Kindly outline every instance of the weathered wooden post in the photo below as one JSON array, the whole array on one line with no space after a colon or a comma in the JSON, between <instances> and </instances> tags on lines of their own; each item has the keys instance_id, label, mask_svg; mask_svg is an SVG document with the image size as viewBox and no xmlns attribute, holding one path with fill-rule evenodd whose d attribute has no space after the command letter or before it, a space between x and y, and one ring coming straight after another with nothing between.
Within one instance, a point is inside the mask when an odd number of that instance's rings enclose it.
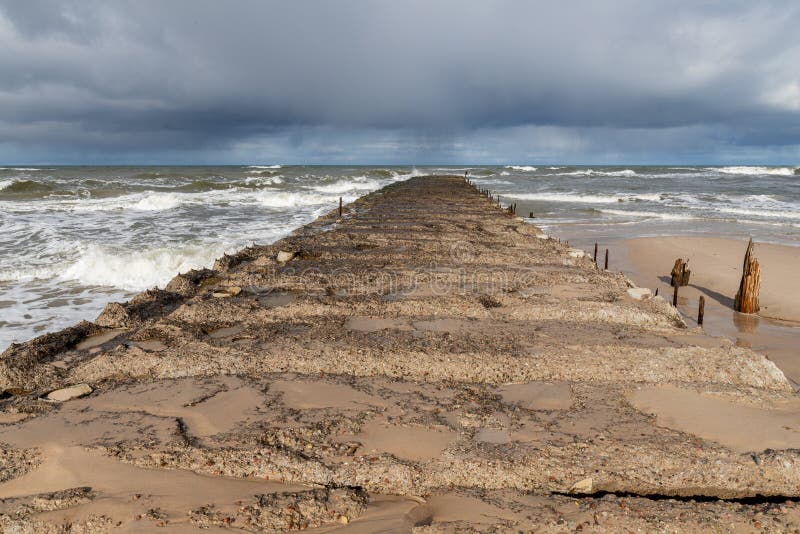
<instances>
[{"instance_id":1,"label":"weathered wooden post","mask_svg":"<svg viewBox=\"0 0 800 534\"><path fill-rule=\"evenodd\" d=\"M674 307L677 307L678 297L679 285L674 285L673 299L672 303Z\"/></svg>"},{"instance_id":2,"label":"weathered wooden post","mask_svg":"<svg viewBox=\"0 0 800 534\"><path fill-rule=\"evenodd\" d=\"M529 218L534 218L534 215L532 211L529 214Z\"/></svg>"},{"instance_id":3,"label":"weathered wooden post","mask_svg":"<svg viewBox=\"0 0 800 534\"><path fill-rule=\"evenodd\" d=\"M684 261L683 259L679 258L675 260L675 262L671 274L671 285L674 286L678 285L681 286L688 286L691 272L688 268L688 260Z\"/></svg>"},{"instance_id":4,"label":"weathered wooden post","mask_svg":"<svg viewBox=\"0 0 800 534\"><path fill-rule=\"evenodd\" d=\"M734 310L743 313L749 314L758 312L760 308L759 303L760 277L760 268L758 260L753 255L754 242L750 238L743 263L743 272L739 287L734 302Z\"/></svg>"},{"instance_id":5,"label":"weathered wooden post","mask_svg":"<svg viewBox=\"0 0 800 534\"><path fill-rule=\"evenodd\" d=\"M339 217L342 217L343 211L343 204L342 197L340 197L339 200Z\"/></svg>"},{"instance_id":6,"label":"weathered wooden post","mask_svg":"<svg viewBox=\"0 0 800 534\"><path fill-rule=\"evenodd\" d=\"M604 270L608 270L609 264L609 249L606 249L605 256Z\"/></svg>"},{"instance_id":7,"label":"weathered wooden post","mask_svg":"<svg viewBox=\"0 0 800 534\"><path fill-rule=\"evenodd\" d=\"M593 255L594 263L597 265L598 244L599 243L595 243L594 248L594 257Z\"/></svg>"},{"instance_id":8,"label":"weathered wooden post","mask_svg":"<svg viewBox=\"0 0 800 534\"><path fill-rule=\"evenodd\" d=\"M703 326L705 300L704 296L700 296L699 299L698 317L697 321L698 325Z\"/></svg>"},{"instance_id":9,"label":"weathered wooden post","mask_svg":"<svg viewBox=\"0 0 800 534\"><path fill-rule=\"evenodd\" d=\"M659 288L657 288L656 287L654 296L658 296L659 292Z\"/></svg>"}]
</instances>

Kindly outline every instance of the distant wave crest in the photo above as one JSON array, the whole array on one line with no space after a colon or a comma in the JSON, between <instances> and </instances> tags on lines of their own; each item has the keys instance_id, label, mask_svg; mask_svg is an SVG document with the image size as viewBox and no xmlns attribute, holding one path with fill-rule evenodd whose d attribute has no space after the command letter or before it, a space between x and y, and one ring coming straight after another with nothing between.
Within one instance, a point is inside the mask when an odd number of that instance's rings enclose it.
<instances>
[{"instance_id":1,"label":"distant wave crest","mask_svg":"<svg viewBox=\"0 0 800 534\"><path fill-rule=\"evenodd\" d=\"M45 183L33 180L7 180L3 181L0 181L0 194L28 195L32 195L50 192L55 188L53 186Z\"/></svg>"},{"instance_id":2,"label":"distant wave crest","mask_svg":"<svg viewBox=\"0 0 800 534\"><path fill-rule=\"evenodd\" d=\"M561 173L556 174L563 176L598 176L621 177L632 177L637 176L637 172L631 169L627 169L616 171L608 171L589 169L583 169L574 171Z\"/></svg>"},{"instance_id":3,"label":"distant wave crest","mask_svg":"<svg viewBox=\"0 0 800 534\"><path fill-rule=\"evenodd\" d=\"M774 167L752 166L729 166L731 167L713 168L708 169L726 174L743 175L751 176L754 175L767 175L790 176L794 175L795 169L790 167Z\"/></svg>"},{"instance_id":4,"label":"distant wave crest","mask_svg":"<svg viewBox=\"0 0 800 534\"><path fill-rule=\"evenodd\" d=\"M613 195L601 194L587 194L575 192L559 193L553 193L544 192L540 193L509 193L504 196L522 200L529 200L555 202L563 202L593 204L602 204L637 201L660 201L662 197L659 193L626 194L622 193Z\"/></svg>"}]
</instances>

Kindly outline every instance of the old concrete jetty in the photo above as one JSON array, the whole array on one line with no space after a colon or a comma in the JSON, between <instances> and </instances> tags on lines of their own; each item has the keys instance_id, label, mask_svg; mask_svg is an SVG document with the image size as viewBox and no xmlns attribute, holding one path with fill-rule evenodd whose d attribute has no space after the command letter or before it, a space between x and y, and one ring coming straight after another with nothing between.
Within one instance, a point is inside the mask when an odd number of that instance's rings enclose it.
<instances>
[{"instance_id":1,"label":"old concrete jetty","mask_svg":"<svg viewBox=\"0 0 800 534\"><path fill-rule=\"evenodd\" d=\"M764 356L688 328L670 303L632 288L623 275L598 269L593 260L510 214L457 176L429 176L396 183L331 212L271 246L258 245L219 259L213 268L179 275L164 289L145 291L126 303L112 303L97 319L8 348L0 358L0 527L4 530L105 532L118 529L146 531L153 527L258 531L318 530L447 532L471 530L598 531L792 530L800 526L800 403L782 372Z\"/></svg>"}]
</instances>

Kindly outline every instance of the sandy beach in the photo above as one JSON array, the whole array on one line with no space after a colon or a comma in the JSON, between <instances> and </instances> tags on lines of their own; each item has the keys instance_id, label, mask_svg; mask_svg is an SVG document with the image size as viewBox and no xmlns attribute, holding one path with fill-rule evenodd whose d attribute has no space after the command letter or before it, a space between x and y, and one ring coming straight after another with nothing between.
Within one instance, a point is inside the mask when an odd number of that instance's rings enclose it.
<instances>
[{"instance_id":1,"label":"sandy beach","mask_svg":"<svg viewBox=\"0 0 800 534\"><path fill-rule=\"evenodd\" d=\"M751 347L773 359L792 380L800 383L800 283L797 274L800 263L800 247L794 247L756 242L755 253L760 263L762 275L760 297L761 309L757 316L737 314L733 310L733 302L741 276L742 260L747 244L746 240L691 237L655 237L626 240L612 247L622 262L621 267L639 285L659 290L660 294L671 300L672 290L669 284L669 273L676 258L689 259L691 278L689 286L679 289L679 309L686 314L689 322L696 317L699 297L704 294L706 301L705 330L711 335L728 337L739 345Z\"/></svg>"},{"instance_id":2,"label":"sandy beach","mask_svg":"<svg viewBox=\"0 0 800 534\"><path fill-rule=\"evenodd\" d=\"M695 329L663 298L638 299L625 274L597 269L590 258L506 211L457 176L426 176L395 183L330 212L272 245L256 245L218 259L213 268L178 274L165 288L143 291L128 302L110 303L96 319L10 347L0 355L0 524L4 531L55 532L68 527L86 532L170 530L368 532L546 531L750 531L767 521L777 532L800 528L800 418L793 386L774 362L757 352Z\"/></svg>"},{"instance_id":3,"label":"sandy beach","mask_svg":"<svg viewBox=\"0 0 800 534\"><path fill-rule=\"evenodd\" d=\"M628 259L637 271L659 284L651 287L659 287L663 293L669 285L668 276L675 258L690 259L689 266L692 271L691 287L724 306L731 308L741 276L742 260L748 241L699 237L658 237L627 240L624 245L628 252ZM759 315L763 317L800 323L800 279L797 275L800 264L800 247L777 245L756 242L755 253L760 262L762 277L760 297L761 307Z\"/></svg>"}]
</instances>

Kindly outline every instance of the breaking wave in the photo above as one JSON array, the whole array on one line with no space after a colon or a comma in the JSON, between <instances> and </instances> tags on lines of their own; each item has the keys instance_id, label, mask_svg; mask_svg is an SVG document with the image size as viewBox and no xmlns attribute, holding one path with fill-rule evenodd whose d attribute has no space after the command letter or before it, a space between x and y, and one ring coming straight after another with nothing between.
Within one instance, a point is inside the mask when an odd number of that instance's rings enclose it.
<instances>
[{"instance_id":1,"label":"breaking wave","mask_svg":"<svg viewBox=\"0 0 800 534\"><path fill-rule=\"evenodd\" d=\"M598 209L597 212L608 214L629 217L651 218L667 220L690 220L701 219L703 218L690 215L643 211L604 209Z\"/></svg>"},{"instance_id":2,"label":"breaking wave","mask_svg":"<svg viewBox=\"0 0 800 534\"><path fill-rule=\"evenodd\" d=\"M338 196L330 195L323 195L315 193L306 193L264 190L260 193L258 199L260 204L266 207L275 208L283 208L301 206L317 206L323 204L330 203L333 210L333 204L338 202ZM344 197L344 200L349 202L351 197Z\"/></svg>"},{"instance_id":3,"label":"breaking wave","mask_svg":"<svg viewBox=\"0 0 800 534\"><path fill-rule=\"evenodd\" d=\"M511 165L513 166L506 166L505 168L526 172L533 172L537 170L537 167L529 166L515 166Z\"/></svg>"},{"instance_id":4,"label":"breaking wave","mask_svg":"<svg viewBox=\"0 0 800 534\"><path fill-rule=\"evenodd\" d=\"M249 177L245 179L245 185L248 186L275 185L284 183L283 177L279 176L260 176L258 177Z\"/></svg>"},{"instance_id":5,"label":"breaking wave","mask_svg":"<svg viewBox=\"0 0 800 534\"><path fill-rule=\"evenodd\" d=\"M28 195L45 193L55 190L52 185L37 181L31 180L7 180L0 183L0 194L10 195L8 194L23 195Z\"/></svg>"},{"instance_id":6,"label":"breaking wave","mask_svg":"<svg viewBox=\"0 0 800 534\"><path fill-rule=\"evenodd\" d=\"M559 173L556 174L563 176L597 176L620 177L632 177L637 176L637 172L631 169L627 169L616 171L606 171L590 169L583 169L569 172Z\"/></svg>"},{"instance_id":7,"label":"breaking wave","mask_svg":"<svg viewBox=\"0 0 800 534\"><path fill-rule=\"evenodd\" d=\"M313 188L316 191L327 193L343 193L353 191L367 191L375 189L377 184L374 182L367 182L365 177L356 177L350 180L341 180L330 184L317 186Z\"/></svg>"},{"instance_id":8,"label":"breaking wave","mask_svg":"<svg viewBox=\"0 0 800 534\"><path fill-rule=\"evenodd\" d=\"M171 247L161 247L125 252L116 251L106 246L92 244L85 247L77 261L65 269L60 275L62 279L79 281L83 284L93 286L110 286L132 291L139 291L155 286L163 286L178 273L194 269L212 265L214 260L224 252L224 246L190 245Z\"/></svg>"},{"instance_id":9,"label":"breaking wave","mask_svg":"<svg viewBox=\"0 0 800 534\"><path fill-rule=\"evenodd\" d=\"M728 167L722 167L720 168L714 167L706 169L727 174L751 176L764 175L790 176L794 175L795 169L788 167L774 167L752 166L732 166Z\"/></svg>"}]
</instances>

